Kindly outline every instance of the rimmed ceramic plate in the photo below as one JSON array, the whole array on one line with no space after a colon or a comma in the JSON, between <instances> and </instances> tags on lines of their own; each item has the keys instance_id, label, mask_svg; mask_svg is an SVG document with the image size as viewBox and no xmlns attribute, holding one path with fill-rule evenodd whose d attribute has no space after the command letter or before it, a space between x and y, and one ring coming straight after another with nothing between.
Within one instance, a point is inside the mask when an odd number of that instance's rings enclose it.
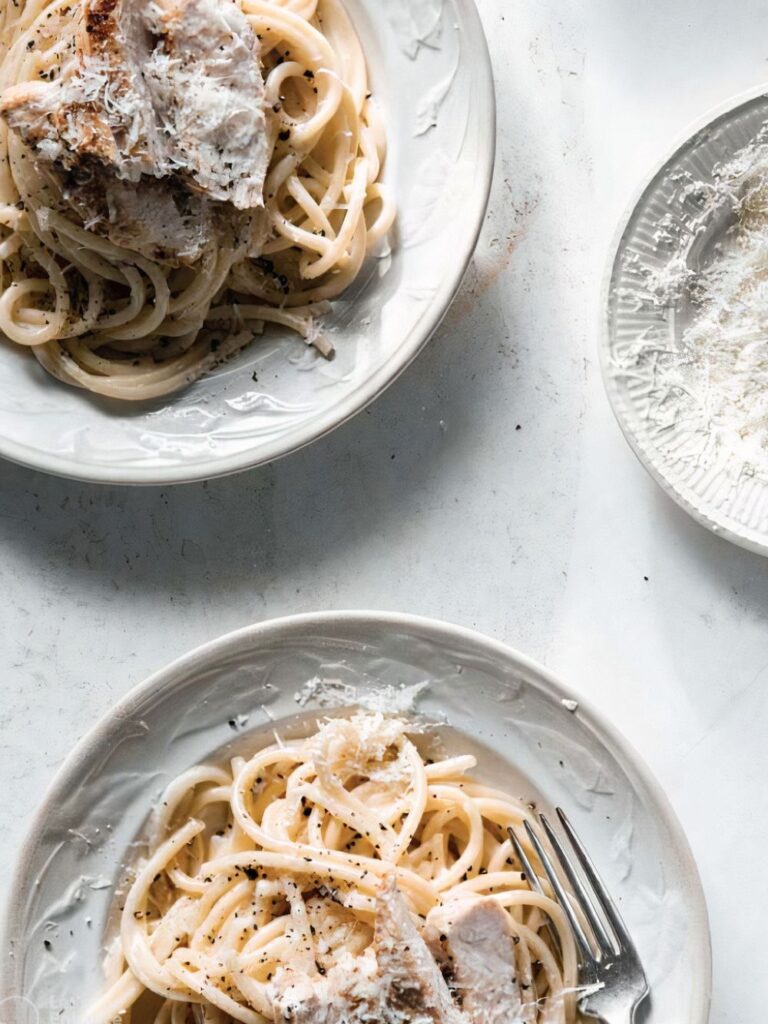
<instances>
[{"instance_id":1,"label":"rimmed ceramic plate","mask_svg":"<svg viewBox=\"0 0 768 1024\"><path fill-rule=\"evenodd\" d=\"M137 406L101 399L56 382L18 348L0 341L0 456L55 474L100 482L165 484L209 478L241 470L284 456L336 428L380 394L412 360L436 328L457 289L473 251L487 205L495 146L494 92L487 48L474 0L344 0L363 42L373 87L386 117L389 146L385 177L394 190L399 210L390 256L370 260L359 279L324 321L337 355L328 363L286 331L258 339L237 359L177 395Z\"/></svg>"},{"instance_id":2,"label":"rimmed ceramic plate","mask_svg":"<svg viewBox=\"0 0 768 1024\"><path fill-rule=\"evenodd\" d=\"M696 291L702 275L717 256L737 218L733 201L721 201L717 172L747 146L768 131L768 98L763 87L759 94L738 97L710 115L693 130L649 182L623 225L606 287L601 357L607 391L621 428L640 461L665 491L688 513L713 532L760 554L768 555L768 455L754 425L759 415L744 416L744 423L723 424L710 406L706 383L698 384L690 374L683 333L701 313Z\"/></svg>"},{"instance_id":3,"label":"rimmed ceramic plate","mask_svg":"<svg viewBox=\"0 0 768 1024\"><path fill-rule=\"evenodd\" d=\"M287 736L311 732L320 714L338 714L350 707L384 701L389 708L414 702L410 713L436 723L448 751L475 752L480 763L475 775L504 785L542 807L565 806L616 897L641 954L653 996L645 1021L661 1024L706 1024L710 985L710 949L705 905L693 857L666 798L634 750L592 709L539 666L513 650L473 632L427 619L383 613L327 613L287 618L249 627L199 648L138 686L81 742L62 767L43 802L21 852L13 884L1 970L9 1024L78 1024L101 984L102 942L113 892L152 805L169 779L189 766L274 742L274 729ZM318 706L317 696L331 692L338 707Z\"/></svg>"}]
</instances>

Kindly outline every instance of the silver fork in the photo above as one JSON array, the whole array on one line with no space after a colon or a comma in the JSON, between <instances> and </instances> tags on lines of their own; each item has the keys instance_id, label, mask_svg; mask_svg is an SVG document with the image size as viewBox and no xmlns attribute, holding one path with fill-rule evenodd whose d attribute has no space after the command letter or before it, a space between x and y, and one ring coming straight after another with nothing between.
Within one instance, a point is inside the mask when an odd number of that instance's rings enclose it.
<instances>
[{"instance_id":1,"label":"silver fork","mask_svg":"<svg viewBox=\"0 0 768 1024\"><path fill-rule=\"evenodd\" d=\"M638 1006L648 994L649 988L638 954L616 906L564 812L557 807L557 815L580 864L588 885L582 880L546 817L540 813L539 820L571 889L568 895L550 856L528 821L524 822L527 835L545 872L556 898L565 913L573 933L578 953L579 969L579 985L587 990L578 1000L580 1011L607 1024L632 1024ZM532 889L540 893L544 890L514 829L509 828L508 833ZM591 931L591 942L574 907L574 903ZM550 929L556 941L555 928Z\"/></svg>"}]
</instances>

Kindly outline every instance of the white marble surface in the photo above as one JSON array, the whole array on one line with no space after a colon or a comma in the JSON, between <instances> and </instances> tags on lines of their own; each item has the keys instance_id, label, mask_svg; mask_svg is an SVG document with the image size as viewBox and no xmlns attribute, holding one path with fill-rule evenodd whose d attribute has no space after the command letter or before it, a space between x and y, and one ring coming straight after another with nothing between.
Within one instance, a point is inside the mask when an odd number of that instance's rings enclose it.
<instances>
[{"instance_id":1,"label":"white marble surface","mask_svg":"<svg viewBox=\"0 0 768 1024\"><path fill-rule=\"evenodd\" d=\"M768 774L768 563L704 532L662 495L630 453L607 406L595 357L599 288L617 219L651 165L711 106L768 78L768 9L763 0L481 0L498 80L500 145L492 208L473 267L443 327L421 358L377 404L332 436L279 464L235 478L167 491L101 488L45 478L6 464L0 465L0 565L3 685L0 707L0 873L6 875L30 812L60 760L98 715L143 676L199 642L256 619L302 610L333 608L394 608L447 618L501 637L549 665L598 704L641 751L672 799L697 856L709 902L714 944L713 1024L761 1022L768 999L763 930L768 888L763 862L768 823L765 781Z\"/></svg>"}]
</instances>

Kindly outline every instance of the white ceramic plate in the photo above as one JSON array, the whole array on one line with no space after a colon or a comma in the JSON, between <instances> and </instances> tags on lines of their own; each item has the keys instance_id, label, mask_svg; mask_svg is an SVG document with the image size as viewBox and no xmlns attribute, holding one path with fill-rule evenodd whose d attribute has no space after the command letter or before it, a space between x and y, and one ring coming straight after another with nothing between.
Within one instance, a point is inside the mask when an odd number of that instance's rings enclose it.
<instances>
[{"instance_id":1,"label":"white ceramic plate","mask_svg":"<svg viewBox=\"0 0 768 1024\"><path fill-rule=\"evenodd\" d=\"M325 321L337 354L330 364L288 332L258 339L238 358L180 394L138 406L111 402L58 383L17 347L0 341L0 456L52 473L100 482L164 484L215 477L270 461L297 449L337 427L381 393L413 359L440 322L470 260L488 201L495 144L495 107L490 62L478 14L472 0L344 0L364 44L373 88L384 110L390 142L386 173L400 207L390 258L371 260L356 283Z\"/></svg>"},{"instance_id":2,"label":"white ceramic plate","mask_svg":"<svg viewBox=\"0 0 768 1024\"><path fill-rule=\"evenodd\" d=\"M102 942L115 882L120 879L150 808L169 779L195 763L230 757L233 751L273 742L273 729L290 736L313 730L318 714L316 705L299 706L295 697L312 678L347 684L345 702L365 701L385 687L429 681L417 700L416 713L438 721L447 749L476 752L480 775L546 807L564 805L607 880L637 943L651 985L652 1001L646 1021L655 1024L706 1024L710 986L710 952L706 910L697 871L683 833L665 797L638 756L606 722L543 669L509 648L466 630L425 619L380 613L325 613L271 621L232 633L189 654L132 691L75 749L52 784L21 851L13 885L1 969L6 1002L4 1024L80 1024L84 1009L100 989Z\"/></svg>"},{"instance_id":3,"label":"white ceramic plate","mask_svg":"<svg viewBox=\"0 0 768 1024\"><path fill-rule=\"evenodd\" d=\"M676 411L661 373L660 359L679 363L681 337L696 311L689 287L676 288L660 298L648 284L675 259L679 274L689 274L694 282L710 260L734 219L733 208L704 202L718 166L731 159L768 124L768 99L763 90L731 101L697 125L651 179L623 224L606 289L601 354L605 385L619 424L640 461L659 484L686 512L715 533L760 554L768 554L768 472L754 463L749 454L750 438L713 430L707 404L688 394L685 407Z\"/></svg>"}]
</instances>

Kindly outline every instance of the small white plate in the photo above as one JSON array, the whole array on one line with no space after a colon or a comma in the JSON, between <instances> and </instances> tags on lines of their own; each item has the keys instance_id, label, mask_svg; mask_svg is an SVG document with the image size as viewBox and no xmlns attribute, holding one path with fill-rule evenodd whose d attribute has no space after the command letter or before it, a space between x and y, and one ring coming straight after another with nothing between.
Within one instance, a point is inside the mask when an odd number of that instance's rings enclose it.
<instances>
[{"instance_id":1,"label":"small white plate","mask_svg":"<svg viewBox=\"0 0 768 1024\"><path fill-rule=\"evenodd\" d=\"M695 279L709 263L735 218L732 207L704 201L720 166L730 160L768 125L768 97L763 86L758 94L743 95L719 108L688 132L685 140L655 173L623 223L606 286L601 355L605 385L617 419L631 447L649 473L684 510L709 529L735 543L764 555L768 554L768 471L755 465L737 431L713 430L706 406L689 394L686 408L677 413L670 404L670 390L660 377L660 360L678 361L682 334L698 312L687 285L654 295L650 286L674 260L681 281Z\"/></svg>"},{"instance_id":2,"label":"small white plate","mask_svg":"<svg viewBox=\"0 0 768 1024\"><path fill-rule=\"evenodd\" d=\"M296 700L312 679L346 684L341 703L365 702L385 688L429 682L417 697L416 712L437 722L448 749L474 752L480 761L476 774L546 808L565 806L616 898L640 952L653 993L645 1024L706 1024L710 989L710 947L705 903L691 851L666 798L637 754L600 716L543 669L510 648L472 632L430 620L393 614L348 612L298 616L249 627L201 647L135 688L76 748L56 775L19 854L0 965L0 990L8 995L4 1024L78 1024L101 985L102 942L115 884L121 877L151 807L168 780L197 762L228 758L234 752L273 741L273 729L287 736L311 732L319 714L334 713Z\"/></svg>"},{"instance_id":3,"label":"small white plate","mask_svg":"<svg viewBox=\"0 0 768 1024\"><path fill-rule=\"evenodd\" d=\"M163 484L204 479L239 471L287 455L339 426L379 395L417 355L443 317L471 258L487 205L495 147L495 105L490 62L480 20L472 0L344 0L364 45L373 89L383 108L390 143L385 174L394 191L399 211L390 257L369 260L359 279L324 321L337 353L332 363L324 360L290 332L271 331L234 360L177 395L139 405L109 401L56 382L24 351L0 339L0 456L50 473L98 482Z\"/></svg>"}]
</instances>

